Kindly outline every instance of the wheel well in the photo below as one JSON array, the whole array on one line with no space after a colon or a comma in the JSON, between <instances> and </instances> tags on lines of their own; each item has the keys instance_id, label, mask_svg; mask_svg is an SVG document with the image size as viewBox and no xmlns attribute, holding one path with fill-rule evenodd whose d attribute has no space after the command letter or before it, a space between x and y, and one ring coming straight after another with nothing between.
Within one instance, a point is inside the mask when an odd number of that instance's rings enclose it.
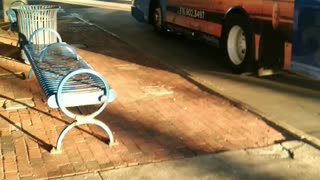
<instances>
[{"instance_id":1,"label":"wheel well","mask_svg":"<svg viewBox=\"0 0 320 180\"><path fill-rule=\"evenodd\" d=\"M151 0L150 3L149 8L148 21L151 25L153 22L153 18L152 18L155 8L155 7L159 5L159 1L157 0Z\"/></svg>"},{"instance_id":2,"label":"wheel well","mask_svg":"<svg viewBox=\"0 0 320 180\"><path fill-rule=\"evenodd\" d=\"M250 20L249 14L241 7L237 6L238 7L233 7L228 10L225 15L221 23L222 25L222 30L221 34L224 34L225 29L225 25L227 21L228 17L235 15L240 16L246 19L249 25L250 27L251 25L251 29L253 32L254 35L253 26L253 25L251 21ZM221 43L221 37L220 39L220 45Z\"/></svg>"},{"instance_id":3,"label":"wheel well","mask_svg":"<svg viewBox=\"0 0 320 180\"><path fill-rule=\"evenodd\" d=\"M247 12L241 7L233 7L229 9L226 13L223 19L222 24L224 28L224 24L226 23L227 18L231 15L236 15L243 16L245 18L249 19L249 16Z\"/></svg>"}]
</instances>

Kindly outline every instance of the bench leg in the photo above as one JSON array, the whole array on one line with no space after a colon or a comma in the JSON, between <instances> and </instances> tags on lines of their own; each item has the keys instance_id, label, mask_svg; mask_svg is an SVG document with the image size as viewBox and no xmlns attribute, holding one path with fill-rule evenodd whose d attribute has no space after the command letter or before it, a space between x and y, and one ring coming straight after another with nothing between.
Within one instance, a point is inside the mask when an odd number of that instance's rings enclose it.
<instances>
[{"instance_id":1,"label":"bench leg","mask_svg":"<svg viewBox=\"0 0 320 180\"><path fill-rule=\"evenodd\" d=\"M62 143L63 139L65 136L73 127L82 125L87 124L93 124L98 126L102 128L107 134L109 138L109 146L112 146L114 142L113 134L112 133L109 127L102 122L98 120L94 119L91 119L86 121L84 120L80 121L76 121L66 127L59 136L58 140L57 141L56 148L53 148L51 151L52 154L58 154L62 153L61 146L62 148Z\"/></svg>"}]
</instances>

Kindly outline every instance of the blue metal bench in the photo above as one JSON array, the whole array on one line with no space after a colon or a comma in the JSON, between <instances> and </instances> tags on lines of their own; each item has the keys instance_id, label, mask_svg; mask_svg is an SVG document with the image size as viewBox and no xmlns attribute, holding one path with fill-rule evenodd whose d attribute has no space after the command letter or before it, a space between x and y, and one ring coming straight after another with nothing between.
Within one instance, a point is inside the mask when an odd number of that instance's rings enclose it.
<instances>
[{"instance_id":1,"label":"blue metal bench","mask_svg":"<svg viewBox=\"0 0 320 180\"><path fill-rule=\"evenodd\" d=\"M16 6L26 5L26 3L22 1L17 0L19 1L14 1L10 3L8 10L6 12L7 15L12 27L18 26L17 25L17 17L15 12L12 8Z\"/></svg>"},{"instance_id":2,"label":"blue metal bench","mask_svg":"<svg viewBox=\"0 0 320 180\"><path fill-rule=\"evenodd\" d=\"M52 108L59 108L67 116L75 120L74 122L66 127L59 136L56 146L57 147L52 149L51 153L60 153L61 151L62 141L64 137L73 127L88 124L93 124L101 127L106 132L109 137L109 146L114 142L114 139L112 133L108 126L94 118L105 109L108 103L116 99L116 92L109 88L109 87L103 76L93 70L77 53L73 47L63 42L62 41L60 35L54 30L47 28L41 28L32 33L27 44L22 47L25 52L31 66L29 74L29 79L32 78L33 71L36 76L47 98L48 106ZM93 105L95 104L100 104L98 110L88 115L75 114L67 109L67 107L74 107L86 105ZM45 38L48 34L44 35L44 32L50 32L51 39L54 35L59 42L51 44L39 44L33 43L36 39Z\"/></svg>"}]
</instances>

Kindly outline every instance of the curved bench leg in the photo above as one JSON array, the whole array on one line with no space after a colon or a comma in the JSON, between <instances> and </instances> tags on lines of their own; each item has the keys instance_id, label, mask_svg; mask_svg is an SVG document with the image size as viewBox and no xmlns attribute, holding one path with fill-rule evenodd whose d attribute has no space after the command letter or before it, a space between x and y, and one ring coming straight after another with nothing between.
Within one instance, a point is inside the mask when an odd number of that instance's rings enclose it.
<instances>
[{"instance_id":1,"label":"curved bench leg","mask_svg":"<svg viewBox=\"0 0 320 180\"><path fill-rule=\"evenodd\" d=\"M109 146L112 146L114 143L114 138L112 132L108 126L102 122L94 119L90 122L90 124L94 124L98 126L104 130L107 134L109 138Z\"/></svg>"},{"instance_id":2,"label":"curved bench leg","mask_svg":"<svg viewBox=\"0 0 320 180\"><path fill-rule=\"evenodd\" d=\"M114 142L114 138L112 133L110 129L107 125L100 121L95 119L92 119L88 120L76 121L66 127L59 136L58 140L57 141L56 147L51 150L51 153L54 154L58 154L62 153L61 146L62 148L62 142L65 136L73 127L82 125L87 124L93 124L98 126L102 128L107 134L109 138L109 146L112 146Z\"/></svg>"}]
</instances>

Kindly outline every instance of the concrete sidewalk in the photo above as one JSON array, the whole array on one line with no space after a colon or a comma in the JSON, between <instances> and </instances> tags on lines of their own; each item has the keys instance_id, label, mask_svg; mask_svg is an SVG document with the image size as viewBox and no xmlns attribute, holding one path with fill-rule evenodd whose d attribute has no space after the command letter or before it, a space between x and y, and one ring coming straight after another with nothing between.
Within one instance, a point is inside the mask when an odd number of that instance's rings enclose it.
<instances>
[{"instance_id":1,"label":"concrete sidewalk","mask_svg":"<svg viewBox=\"0 0 320 180\"><path fill-rule=\"evenodd\" d=\"M176 160L159 163L155 163L132 167L118 169L110 171L104 171L71 177L63 178L63 180L92 179L130 179L134 180L147 179L151 180L166 179L185 180L208 179L222 180L229 179L244 179L248 180L265 179L281 179L314 180L319 179L320 175L319 173L320 167L315 165L320 162L320 152L309 145L296 141L291 141L280 144L270 146L265 148L245 150L233 151L201 156L194 158L189 158L181 160Z\"/></svg>"},{"instance_id":2,"label":"concrete sidewalk","mask_svg":"<svg viewBox=\"0 0 320 180\"><path fill-rule=\"evenodd\" d=\"M94 26L62 12L59 15L59 31L64 41L76 47L79 54L97 71L103 75L117 93L119 98L108 106L98 118L109 126L113 132L118 144L111 148L106 144L107 138L102 130L94 126L84 126L72 130L65 138L63 144L63 153L59 155L53 155L48 152L55 145L58 135L66 125L72 121L66 117L58 110L48 108L45 98L36 79L24 80L29 68L18 59L19 50L15 47L16 34L2 31L0 37L1 42L0 55L0 101L1 105L0 114L1 149L1 169L0 174L3 179L42 179L66 177L85 174L92 172L107 172L98 174L99 178L119 178L123 176L112 176L113 171L107 171L131 166L136 173L137 168L143 168L138 177L144 178L146 171L151 172L150 167L156 172L161 168L170 167L171 173L177 172L172 168L182 164L193 166L204 162L203 167L208 169L207 173L211 173L211 162L218 160L211 156L205 156L213 153L262 147L292 139L289 135L270 126L259 117L236 107L226 100L203 91L148 55L140 52ZM243 163L233 163L234 158L247 154L240 150L240 154L234 153L234 156L224 155L219 164L223 161L241 169ZM291 159L289 151L286 150L285 160ZM89 111L91 107L85 107L82 111ZM171 160L162 164L149 164ZM309 177L316 177L312 170ZM283 150L284 145L275 145ZM184 173L183 167L180 175L189 175ZM89 175L72 177L83 178ZM89 174L94 178L97 174ZM162 179L160 174L156 179ZM170 161L179 159L183 161ZM302 166L297 165L298 170ZM275 156L267 159L272 160Z\"/></svg>"}]
</instances>

